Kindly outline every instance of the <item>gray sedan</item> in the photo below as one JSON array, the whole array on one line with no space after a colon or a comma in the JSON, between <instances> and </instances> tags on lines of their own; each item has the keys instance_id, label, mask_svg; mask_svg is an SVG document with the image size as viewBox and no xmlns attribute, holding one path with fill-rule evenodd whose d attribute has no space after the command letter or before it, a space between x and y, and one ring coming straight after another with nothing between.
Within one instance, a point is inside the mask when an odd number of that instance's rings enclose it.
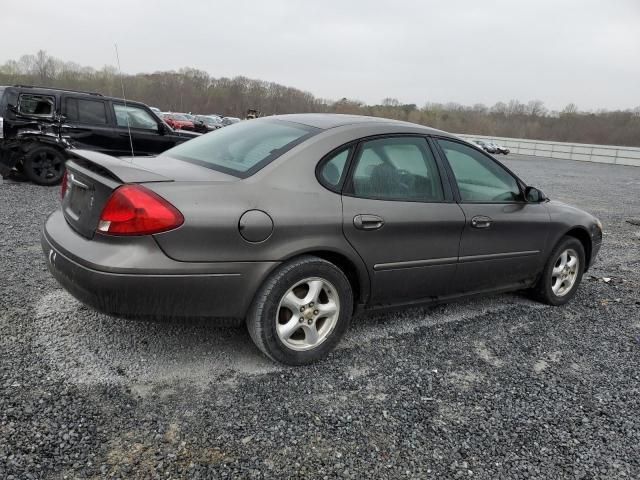
<instances>
[{"instance_id":1,"label":"gray sedan","mask_svg":"<svg viewBox=\"0 0 640 480\"><path fill-rule=\"evenodd\" d=\"M62 207L47 219L41 242L49 268L57 280L82 302L109 314L130 317L204 317L223 321L244 321L258 348L273 360L294 365L306 364L324 357L336 346L354 314L374 309L446 301L472 294L526 289L543 302L561 306L573 297L584 273L594 261L603 239L600 221L582 210L548 199L475 145L443 132L410 123L368 117L322 114L273 116L235 124L174 147L160 156L119 159L90 151L75 151L67 163L67 173L62 186Z\"/></svg>"}]
</instances>

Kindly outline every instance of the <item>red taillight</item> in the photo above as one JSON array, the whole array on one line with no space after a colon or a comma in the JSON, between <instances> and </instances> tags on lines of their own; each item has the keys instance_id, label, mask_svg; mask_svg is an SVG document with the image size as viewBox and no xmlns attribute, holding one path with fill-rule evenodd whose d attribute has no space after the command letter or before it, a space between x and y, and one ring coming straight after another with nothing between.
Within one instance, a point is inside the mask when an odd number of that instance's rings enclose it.
<instances>
[{"instance_id":1,"label":"red taillight","mask_svg":"<svg viewBox=\"0 0 640 480\"><path fill-rule=\"evenodd\" d=\"M110 235L145 235L159 233L179 227L184 221L183 215L171 204L155 193L139 185L125 185L116 189L111 195L102 211L98 226L98 232Z\"/></svg>"},{"instance_id":2,"label":"red taillight","mask_svg":"<svg viewBox=\"0 0 640 480\"><path fill-rule=\"evenodd\" d=\"M60 195L63 200L65 196L68 188L68 173L66 169L65 171L62 180L61 184L61 188Z\"/></svg>"}]
</instances>

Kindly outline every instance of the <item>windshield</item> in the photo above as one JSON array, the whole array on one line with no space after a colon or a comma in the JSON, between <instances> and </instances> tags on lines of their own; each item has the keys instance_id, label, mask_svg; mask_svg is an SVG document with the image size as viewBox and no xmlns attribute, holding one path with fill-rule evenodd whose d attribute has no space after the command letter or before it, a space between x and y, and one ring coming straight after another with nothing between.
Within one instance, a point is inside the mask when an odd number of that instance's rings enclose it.
<instances>
[{"instance_id":1,"label":"windshield","mask_svg":"<svg viewBox=\"0 0 640 480\"><path fill-rule=\"evenodd\" d=\"M163 154L188 162L244 178L254 173L296 145L317 133L321 130L300 124L271 119L263 121L242 122L223 128L181 144L167 151Z\"/></svg>"},{"instance_id":2,"label":"windshield","mask_svg":"<svg viewBox=\"0 0 640 480\"><path fill-rule=\"evenodd\" d=\"M173 120L184 121L189 121L189 120L185 115L175 114L170 114L172 115L168 115L168 119L169 118Z\"/></svg>"}]
</instances>

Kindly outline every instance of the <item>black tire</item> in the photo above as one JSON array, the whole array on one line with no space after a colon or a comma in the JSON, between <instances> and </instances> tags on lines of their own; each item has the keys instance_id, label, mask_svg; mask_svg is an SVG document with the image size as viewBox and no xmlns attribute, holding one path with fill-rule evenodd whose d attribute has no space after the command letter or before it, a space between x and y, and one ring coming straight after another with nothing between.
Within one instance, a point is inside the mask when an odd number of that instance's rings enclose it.
<instances>
[{"instance_id":1,"label":"black tire","mask_svg":"<svg viewBox=\"0 0 640 480\"><path fill-rule=\"evenodd\" d=\"M585 266L585 252L582 243L574 237L564 236L558 243L552 251L547 262L537 285L533 290L534 295L539 301L555 306L564 305L574 297L581 282ZM576 270L577 275L571 288L567 290L560 295L555 294L553 288L557 281L557 277L554 281L553 269L559 264L560 257L562 253L569 250L574 251L577 255L578 264Z\"/></svg>"},{"instance_id":2,"label":"black tire","mask_svg":"<svg viewBox=\"0 0 640 480\"><path fill-rule=\"evenodd\" d=\"M266 356L275 361L289 365L303 365L315 362L323 358L334 349L349 326L353 310L353 297L351 285L343 272L333 264L317 257L306 255L284 264L271 274L258 291L246 319L248 331L255 344ZM281 300L286 293L297 284L310 277L317 278L330 282L334 287L339 300L339 308L336 321L322 342L312 349L300 351L288 347L279 337L276 329L280 313L279 308Z\"/></svg>"},{"instance_id":3,"label":"black tire","mask_svg":"<svg viewBox=\"0 0 640 480\"><path fill-rule=\"evenodd\" d=\"M46 186L52 186L60 183L64 174L65 169L64 164L65 158L62 152L58 149L49 146L39 145L29 150L25 155L22 166L24 175L35 184Z\"/></svg>"}]
</instances>

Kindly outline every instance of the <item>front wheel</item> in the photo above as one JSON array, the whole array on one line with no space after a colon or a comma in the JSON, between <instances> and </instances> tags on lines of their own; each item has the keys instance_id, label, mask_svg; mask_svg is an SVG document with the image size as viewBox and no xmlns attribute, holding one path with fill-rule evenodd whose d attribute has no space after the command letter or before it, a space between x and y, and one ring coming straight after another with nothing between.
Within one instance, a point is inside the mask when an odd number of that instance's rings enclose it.
<instances>
[{"instance_id":1,"label":"front wheel","mask_svg":"<svg viewBox=\"0 0 640 480\"><path fill-rule=\"evenodd\" d=\"M577 238L564 236L551 253L538 284L535 288L536 297L543 302L554 306L563 305L574 297L581 281L585 265L585 252L582 244Z\"/></svg>"},{"instance_id":2,"label":"front wheel","mask_svg":"<svg viewBox=\"0 0 640 480\"><path fill-rule=\"evenodd\" d=\"M272 274L258 292L247 317L247 327L254 342L261 351L273 360L290 365L302 365L312 363L325 357L337 344L349 325L353 309L353 298L350 283L342 271L330 262L311 256L305 256L285 264Z\"/></svg>"},{"instance_id":3,"label":"front wheel","mask_svg":"<svg viewBox=\"0 0 640 480\"><path fill-rule=\"evenodd\" d=\"M55 148L47 146L37 146L26 153L23 163L23 172L30 180L39 185L49 186L58 184L62 179L65 169L64 162L65 158L61 151Z\"/></svg>"}]
</instances>

